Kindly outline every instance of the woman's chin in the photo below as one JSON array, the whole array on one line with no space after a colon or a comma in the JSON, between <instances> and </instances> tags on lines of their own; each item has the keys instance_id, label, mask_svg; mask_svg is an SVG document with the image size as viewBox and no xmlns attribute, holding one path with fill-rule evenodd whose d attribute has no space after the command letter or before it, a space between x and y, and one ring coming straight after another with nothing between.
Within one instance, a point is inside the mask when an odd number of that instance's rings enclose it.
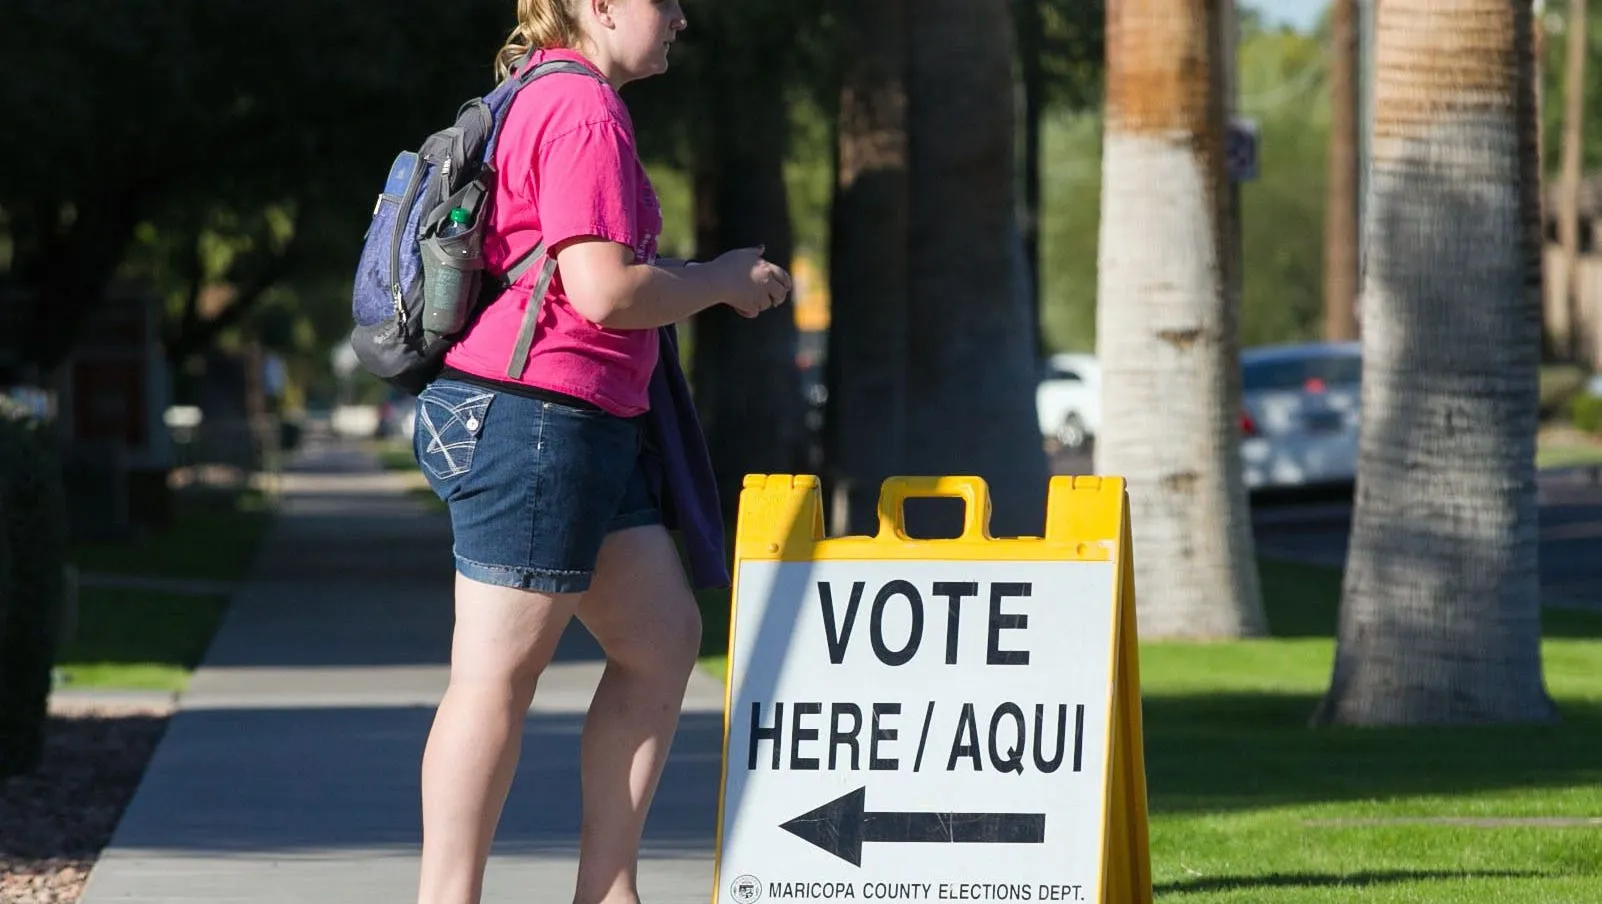
<instances>
[{"instance_id":1,"label":"woman's chin","mask_svg":"<svg viewBox=\"0 0 1602 904\"><path fill-rule=\"evenodd\" d=\"M671 67L665 54L659 54L652 58L641 62L641 64L633 69L635 79L645 78L665 73Z\"/></svg>"}]
</instances>

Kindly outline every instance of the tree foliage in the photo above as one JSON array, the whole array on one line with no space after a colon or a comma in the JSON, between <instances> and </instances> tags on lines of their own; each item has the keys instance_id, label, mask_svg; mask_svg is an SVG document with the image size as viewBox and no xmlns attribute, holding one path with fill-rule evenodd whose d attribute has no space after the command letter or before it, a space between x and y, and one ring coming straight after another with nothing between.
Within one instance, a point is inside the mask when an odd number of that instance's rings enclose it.
<instances>
[{"instance_id":1,"label":"tree foliage","mask_svg":"<svg viewBox=\"0 0 1602 904\"><path fill-rule=\"evenodd\" d=\"M1104 72L1106 0L1017 0L1019 7L1034 6L1041 33L1040 41L1045 107L1054 110L1081 110L1100 106ZM1020 31L1029 19L1020 16Z\"/></svg>"},{"instance_id":2,"label":"tree foliage","mask_svg":"<svg viewBox=\"0 0 1602 904\"><path fill-rule=\"evenodd\" d=\"M278 338L316 334L323 347L342 335L345 287L378 183L392 155L447 122L463 100L490 87L492 56L513 21L512 0L463 0L446 15L416 0L357 0L332 6L299 0L264 5L232 0L12 0L0 38L0 114L18 139L0 179L0 288L27 302L14 315L26 360L46 370L69 354L82 320L120 279L144 283L167 301L167 337L178 358L242 324L293 310L294 328L273 328ZM826 263L828 202L840 69L839 19L849 0L808 4L763 0L731 4L685 0L691 27L675 51L673 73L625 88L647 160L668 176L679 177L709 160L715 85L730 89L723 133L740 138L740 125L777 131L794 240ZM1037 12L1045 103L1050 107L1095 105L1099 90L1102 0L1023 0ZM664 246L686 253L695 249L691 236L669 235ZM228 307L189 303L231 297Z\"/></svg>"},{"instance_id":3,"label":"tree foliage","mask_svg":"<svg viewBox=\"0 0 1602 904\"><path fill-rule=\"evenodd\" d=\"M224 0L86 0L73 4L15 0L0 42L0 109L17 136L10 164L0 176L0 197L11 250L2 279L32 296L22 320L30 360L47 369L69 352L82 319L114 279L133 278L186 287L195 278L195 243L212 240L235 248L222 272L210 271L200 255L201 275L245 289L314 265L347 266L353 259L370 205L390 156L450 119L463 99L489 86L491 55L510 22L510 4L471 0L438 17L424 3L355 2L331 5L295 0L266 5ZM294 227L288 239L276 233L268 209L287 211ZM238 291L235 297L248 306L261 292ZM179 342L204 341L195 333Z\"/></svg>"},{"instance_id":4,"label":"tree foliage","mask_svg":"<svg viewBox=\"0 0 1602 904\"><path fill-rule=\"evenodd\" d=\"M1561 161L1560 149L1563 109L1564 71L1566 52L1565 39L1567 0L1547 0L1544 20L1535 22L1535 27L1544 29L1544 55L1538 63L1544 100L1541 111L1541 127L1544 135L1545 155L1543 162L1546 173L1555 177ZM1585 110L1582 145L1582 168L1588 171L1602 165L1602 79L1591 77L1586 80L1584 106ZM1589 60L1602 59L1602 18L1593 11L1587 18Z\"/></svg>"},{"instance_id":5,"label":"tree foliage","mask_svg":"<svg viewBox=\"0 0 1602 904\"><path fill-rule=\"evenodd\" d=\"M1240 115L1255 119L1259 128L1259 171L1256 179L1240 187L1243 268L1241 340L1244 346L1316 338L1320 329L1325 159L1329 121L1323 46L1315 36L1257 28L1247 19L1240 46ZM1093 347L1100 181L1101 121L1099 112L1049 112L1044 129L1042 231L1043 238L1042 319L1048 349L1088 350Z\"/></svg>"}]
</instances>

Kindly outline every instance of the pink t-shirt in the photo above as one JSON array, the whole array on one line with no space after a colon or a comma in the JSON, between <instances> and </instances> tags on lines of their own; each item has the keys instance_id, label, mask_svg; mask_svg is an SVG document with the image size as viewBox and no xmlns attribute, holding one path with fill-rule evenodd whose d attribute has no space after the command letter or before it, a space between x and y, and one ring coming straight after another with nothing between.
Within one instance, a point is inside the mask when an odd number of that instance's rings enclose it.
<instances>
[{"instance_id":1,"label":"pink t-shirt","mask_svg":"<svg viewBox=\"0 0 1602 904\"><path fill-rule=\"evenodd\" d=\"M575 237L595 236L631 247L637 262L654 263L662 221L658 200L638 156L631 118L621 98L608 83L578 74L554 73L523 88L507 111L494 155L496 194L484 242L485 265L496 274L543 238L553 250ZM568 302L559 267L538 317L529 361L519 382L587 400L616 415L630 417L648 410L648 384L657 361L658 339L655 329L605 329L584 318ZM537 267L487 307L469 332L446 353L445 366L502 382L537 274ZM552 49L536 54L531 66L550 59L570 59L595 69L580 53Z\"/></svg>"}]
</instances>

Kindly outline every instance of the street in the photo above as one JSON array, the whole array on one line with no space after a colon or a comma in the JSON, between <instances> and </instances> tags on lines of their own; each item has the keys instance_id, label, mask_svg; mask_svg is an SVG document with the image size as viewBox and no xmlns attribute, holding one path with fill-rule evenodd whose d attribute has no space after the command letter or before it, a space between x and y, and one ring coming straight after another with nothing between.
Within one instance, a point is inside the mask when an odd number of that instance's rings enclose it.
<instances>
[{"instance_id":1,"label":"street","mask_svg":"<svg viewBox=\"0 0 1602 904\"><path fill-rule=\"evenodd\" d=\"M1549 603L1602 607L1602 482L1585 469L1543 472L1540 484L1540 569L1544 600ZM1319 497L1260 500L1253 504L1254 534L1258 552L1265 557L1340 567L1344 563L1352 515L1351 501L1326 494ZM1051 455L1053 470L1059 474L1091 473L1093 467L1089 452L1067 453L1058 451Z\"/></svg>"}]
</instances>

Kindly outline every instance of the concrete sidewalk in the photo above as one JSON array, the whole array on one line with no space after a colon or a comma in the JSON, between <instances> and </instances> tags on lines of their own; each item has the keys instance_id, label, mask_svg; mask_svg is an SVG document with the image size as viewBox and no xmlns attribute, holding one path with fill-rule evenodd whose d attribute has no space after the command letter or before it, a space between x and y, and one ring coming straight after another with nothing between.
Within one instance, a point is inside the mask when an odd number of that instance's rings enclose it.
<instances>
[{"instance_id":1,"label":"concrete sidewalk","mask_svg":"<svg viewBox=\"0 0 1602 904\"><path fill-rule=\"evenodd\" d=\"M409 495L406 475L382 474L363 456L326 448L309 452L285 475L281 515L189 688L116 834L91 874L81 904L121 902L331 902L389 904L413 900L419 839L418 771L422 748L447 672L452 578L446 517ZM485 901L570 900L576 862L578 741L582 715L601 668L599 649L575 623L539 689L526 729L522 759L489 869ZM697 672L687 695L685 716L648 828L640 879L644 899L661 903L703 901L709 896L722 723L722 688L714 679Z\"/></svg>"}]
</instances>

